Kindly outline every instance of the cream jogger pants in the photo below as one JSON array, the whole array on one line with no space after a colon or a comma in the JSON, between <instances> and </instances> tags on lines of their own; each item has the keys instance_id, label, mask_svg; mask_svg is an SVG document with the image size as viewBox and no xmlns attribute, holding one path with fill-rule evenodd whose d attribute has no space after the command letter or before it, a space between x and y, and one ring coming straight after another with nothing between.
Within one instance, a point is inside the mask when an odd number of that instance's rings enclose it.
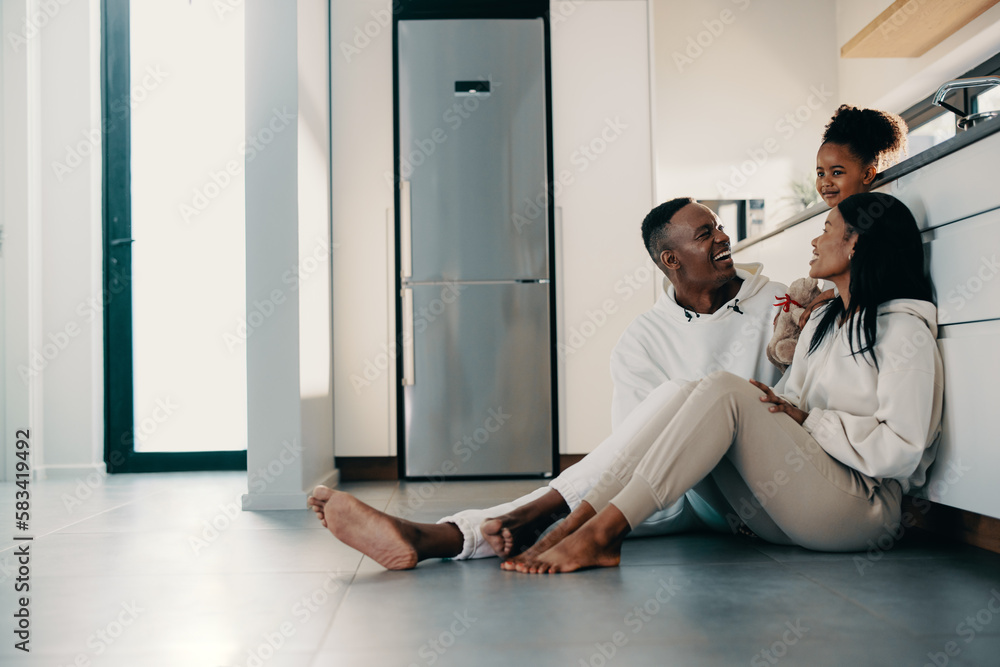
<instances>
[{"instance_id":1,"label":"cream jogger pants","mask_svg":"<svg viewBox=\"0 0 1000 667\"><path fill-rule=\"evenodd\" d=\"M650 514L671 504L704 478L713 481L729 504L728 516L744 521L759 536L771 542L798 545L815 550L848 551L864 549L885 532L894 530L900 519L901 486L894 480L873 480L828 455L802 426L784 413L770 413L770 404L759 401L763 393L744 379L722 371L687 385L633 436L609 471L584 499L599 511L611 502L626 516L630 526L637 526Z\"/></svg>"}]
</instances>

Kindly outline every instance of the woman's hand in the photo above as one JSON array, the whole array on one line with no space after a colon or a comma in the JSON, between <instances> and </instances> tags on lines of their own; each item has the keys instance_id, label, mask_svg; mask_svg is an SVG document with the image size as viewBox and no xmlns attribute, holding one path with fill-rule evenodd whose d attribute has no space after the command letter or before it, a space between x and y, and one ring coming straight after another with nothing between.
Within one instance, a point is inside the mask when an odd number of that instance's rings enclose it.
<instances>
[{"instance_id":1,"label":"woman's hand","mask_svg":"<svg viewBox=\"0 0 1000 667\"><path fill-rule=\"evenodd\" d=\"M784 412L794 419L798 423L802 425L809 414L804 412L783 399L777 396L769 386L750 378L749 382L766 394L760 397L760 401L774 404L768 410L773 413Z\"/></svg>"}]
</instances>

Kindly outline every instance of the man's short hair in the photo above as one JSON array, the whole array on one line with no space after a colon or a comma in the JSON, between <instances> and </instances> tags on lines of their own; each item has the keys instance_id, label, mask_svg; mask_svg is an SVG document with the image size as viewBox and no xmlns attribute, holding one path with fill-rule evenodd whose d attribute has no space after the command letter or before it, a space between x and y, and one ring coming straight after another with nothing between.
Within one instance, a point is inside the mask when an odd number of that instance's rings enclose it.
<instances>
[{"instance_id":1,"label":"man's short hair","mask_svg":"<svg viewBox=\"0 0 1000 667\"><path fill-rule=\"evenodd\" d=\"M689 204L696 203L692 197L680 197L668 201L659 205L651 210L642 222L642 234L644 243L650 255L655 262L659 263L660 253L667 247L666 243L668 231L668 226L672 218L680 209Z\"/></svg>"}]
</instances>

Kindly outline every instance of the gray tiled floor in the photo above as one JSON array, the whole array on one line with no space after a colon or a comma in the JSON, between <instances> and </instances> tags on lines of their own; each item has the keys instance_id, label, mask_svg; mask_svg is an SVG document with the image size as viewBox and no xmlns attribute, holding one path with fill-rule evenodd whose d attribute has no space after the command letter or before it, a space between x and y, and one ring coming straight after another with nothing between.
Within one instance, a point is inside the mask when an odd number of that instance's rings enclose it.
<instances>
[{"instance_id":1,"label":"gray tiled floor","mask_svg":"<svg viewBox=\"0 0 1000 667\"><path fill-rule=\"evenodd\" d=\"M625 545L622 567L560 576L527 576L499 571L495 558L475 562L429 561L410 572L389 572L332 538L308 511L237 513L234 506L246 480L238 472L115 476L89 484L74 480L38 482L33 486L31 587L32 654L14 651L10 632L15 572L10 528L0 538L0 586L3 590L0 664L285 667L340 665L744 665L1000 665L1000 594L1000 555L968 547L927 543L909 536L889 550L862 554L820 554L727 536L701 534L632 540ZM416 483L351 484L343 487L375 506L425 521L467 506L488 506L535 488L536 482L468 482L426 486ZM13 486L0 484L0 515L12 516Z\"/></svg>"}]
</instances>

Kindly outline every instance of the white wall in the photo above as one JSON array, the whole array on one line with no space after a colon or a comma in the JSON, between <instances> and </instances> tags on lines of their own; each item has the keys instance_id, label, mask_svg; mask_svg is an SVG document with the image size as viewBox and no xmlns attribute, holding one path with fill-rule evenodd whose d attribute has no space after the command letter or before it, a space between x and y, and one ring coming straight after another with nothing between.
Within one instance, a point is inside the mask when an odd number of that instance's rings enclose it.
<instances>
[{"instance_id":1,"label":"white wall","mask_svg":"<svg viewBox=\"0 0 1000 667\"><path fill-rule=\"evenodd\" d=\"M794 211L782 198L791 195L787 188L791 179L814 179L815 157L823 127L840 102L834 6L826 0L771 3L754 0L707 0L695 3L672 0L653 0L655 67L655 144L657 168L657 198L662 201L678 196L702 198L764 198L768 226L788 217Z\"/></svg>"},{"instance_id":2,"label":"white wall","mask_svg":"<svg viewBox=\"0 0 1000 667\"><path fill-rule=\"evenodd\" d=\"M609 360L616 342L633 319L652 306L660 275L643 247L640 231L642 221L654 204L651 145L648 6L646 0L593 0L576 4L551 2L551 29L553 158L557 209L557 350L559 366L560 452L566 454L590 453L611 431L612 385Z\"/></svg>"},{"instance_id":3,"label":"white wall","mask_svg":"<svg viewBox=\"0 0 1000 667\"><path fill-rule=\"evenodd\" d=\"M942 82L958 77L1000 51L1000 5L996 5L919 58L855 58L839 59L839 76L841 95L844 102L859 106L882 108L899 113L935 91ZM892 3L888 0L836 0L836 32L838 55L840 48Z\"/></svg>"}]
</instances>

